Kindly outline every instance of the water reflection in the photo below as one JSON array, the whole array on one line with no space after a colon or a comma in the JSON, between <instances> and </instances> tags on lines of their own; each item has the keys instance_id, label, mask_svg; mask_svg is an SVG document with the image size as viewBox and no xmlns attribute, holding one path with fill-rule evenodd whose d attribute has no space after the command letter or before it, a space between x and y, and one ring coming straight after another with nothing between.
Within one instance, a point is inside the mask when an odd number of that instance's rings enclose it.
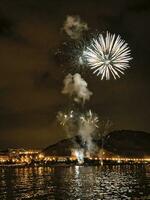
<instances>
[{"instance_id":1,"label":"water reflection","mask_svg":"<svg viewBox=\"0 0 150 200\"><path fill-rule=\"evenodd\" d=\"M8 168L0 168L0 199L4 200L8 199L12 200L31 199L57 199L68 200L83 199L89 200L96 199L107 199L111 200L128 199L150 199L150 166L122 165L117 166L85 166L55 167L40 167Z\"/></svg>"}]
</instances>

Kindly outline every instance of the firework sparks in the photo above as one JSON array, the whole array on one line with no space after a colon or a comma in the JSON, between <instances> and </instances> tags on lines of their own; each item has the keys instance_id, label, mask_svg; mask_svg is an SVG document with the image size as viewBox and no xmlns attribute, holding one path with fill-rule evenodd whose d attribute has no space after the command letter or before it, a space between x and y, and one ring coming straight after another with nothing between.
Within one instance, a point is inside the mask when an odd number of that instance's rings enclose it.
<instances>
[{"instance_id":1,"label":"firework sparks","mask_svg":"<svg viewBox=\"0 0 150 200\"><path fill-rule=\"evenodd\" d=\"M74 111L72 110L68 112L60 112L62 111L58 112L57 117L58 122L59 120L60 125L65 126L68 122L74 118Z\"/></svg>"},{"instance_id":2,"label":"firework sparks","mask_svg":"<svg viewBox=\"0 0 150 200\"><path fill-rule=\"evenodd\" d=\"M86 123L90 125L92 125L96 127L97 128L98 128L98 124L99 120L97 115L94 113L93 114L91 110L90 110L84 114L83 113L80 117L81 123L85 124Z\"/></svg>"},{"instance_id":3,"label":"firework sparks","mask_svg":"<svg viewBox=\"0 0 150 200\"><path fill-rule=\"evenodd\" d=\"M132 59L130 56L130 50L127 43L123 40L121 38L118 34L117 38L115 34L111 34L107 32L105 37L101 34L99 35L97 39L92 39L89 47L86 48L83 52L83 58L86 59L87 65L92 69L94 74L101 75L101 79L102 81L105 77L108 81L112 75L114 79L120 78L120 74L124 74L124 70L130 67L128 62Z\"/></svg>"}]
</instances>

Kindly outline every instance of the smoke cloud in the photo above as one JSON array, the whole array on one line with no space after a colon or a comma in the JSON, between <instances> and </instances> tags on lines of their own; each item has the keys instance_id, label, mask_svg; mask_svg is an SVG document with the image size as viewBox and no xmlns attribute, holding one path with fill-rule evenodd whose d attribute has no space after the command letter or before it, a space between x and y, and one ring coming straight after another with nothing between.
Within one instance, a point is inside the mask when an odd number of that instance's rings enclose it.
<instances>
[{"instance_id":1,"label":"smoke cloud","mask_svg":"<svg viewBox=\"0 0 150 200\"><path fill-rule=\"evenodd\" d=\"M93 139L96 133L98 128L99 128L98 123L99 125L99 120L98 116L94 113L90 112L92 111L90 109L89 111L81 115L79 122L79 128L78 133L81 137L83 145L86 147L86 153L89 153L90 155L96 152L97 148L95 144L94 142L93 144Z\"/></svg>"},{"instance_id":2,"label":"smoke cloud","mask_svg":"<svg viewBox=\"0 0 150 200\"><path fill-rule=\"evenodd\" d=\"M78 39L82 36L83 32L88 30L88 27L86 23L82 21L81 20L79 16L67 16L66 21L64 23L63 29L68 36L72 39L78 40L76 39Z\"/></svg>"},{"instance_id":3,"label":"smoke cloud","mask_svg":"<svg viewBox=\"0 0 150 200\"><path fill-rule=\"evenodd\" d=\"M82 142L86 147L89 153L90 151L90 153L93 152L95 149L95 145L94 145L92 140L92 136L95 130L95 128L92 124L91 126L90 124L85 122L84 124L82 123L80 123L79 130L79 135L81 136L82 140Z\"/></svg>"},{"instance_id":4,"label":"smoke cloud","mask_svg":"<svg viewBox=\"0 0 150 200\"><path fill-rule=\"evenodd\" d=\"M78 103L85 103L85 101L90 99L90 97L92 94L92 92L88 90L87 86L88 86L87 82L82 78L80 74L77 73L73 75L69 74L65 77L64 82L64 87L62 91L63 94L67 94L72 97L73 97L73 100Z\"/></svg>"}]
</instances>

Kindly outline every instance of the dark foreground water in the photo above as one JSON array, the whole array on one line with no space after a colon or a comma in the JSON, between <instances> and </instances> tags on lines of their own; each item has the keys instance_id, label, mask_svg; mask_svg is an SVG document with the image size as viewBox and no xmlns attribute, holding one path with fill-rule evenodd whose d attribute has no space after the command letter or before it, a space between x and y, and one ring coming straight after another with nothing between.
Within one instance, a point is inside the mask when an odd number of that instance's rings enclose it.
<instances>
[{"instance_id":1,"label":"dark foreground water","mask_svg":"<svg viewBox=\"0 0 150 200\"><path fill-rule=\"evenodd\" d=\"M47 200L45 199L60 200L97 200L104 199L115 200L134 199L132 200L150 199L150 166L137 166L126 165L122 166L76 166L64 167L60 166L54 167L38 167L10 168L0 168L0 199L4 200L8 199L9 200L36 199Z\"/></svg>"}]
</instances>

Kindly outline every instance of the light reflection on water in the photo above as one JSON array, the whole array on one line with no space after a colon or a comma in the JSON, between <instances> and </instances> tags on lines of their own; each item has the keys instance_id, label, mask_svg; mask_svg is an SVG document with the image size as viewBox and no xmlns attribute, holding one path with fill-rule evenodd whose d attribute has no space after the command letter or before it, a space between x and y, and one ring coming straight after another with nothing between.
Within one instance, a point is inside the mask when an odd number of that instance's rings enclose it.
<instances>
[{"instance_id":1,"label":"light reflection on water","mask_svg":"<svg viewBox=\"0 0 150 200\"><path fill-rule=\"evenodd\" d=\"M63 167L59 166L55 167L35 167L13 168L0 168L0 199L4 200L8 199L9 200L36 199L47 200L45 199L62 200L98 200L103 199L116 200L129 199L133 200L150 199L150 166L139 166L127 165L121 166L119 165L115 166L110 166L69 166Z\"/></svg>"}]
</instances>

